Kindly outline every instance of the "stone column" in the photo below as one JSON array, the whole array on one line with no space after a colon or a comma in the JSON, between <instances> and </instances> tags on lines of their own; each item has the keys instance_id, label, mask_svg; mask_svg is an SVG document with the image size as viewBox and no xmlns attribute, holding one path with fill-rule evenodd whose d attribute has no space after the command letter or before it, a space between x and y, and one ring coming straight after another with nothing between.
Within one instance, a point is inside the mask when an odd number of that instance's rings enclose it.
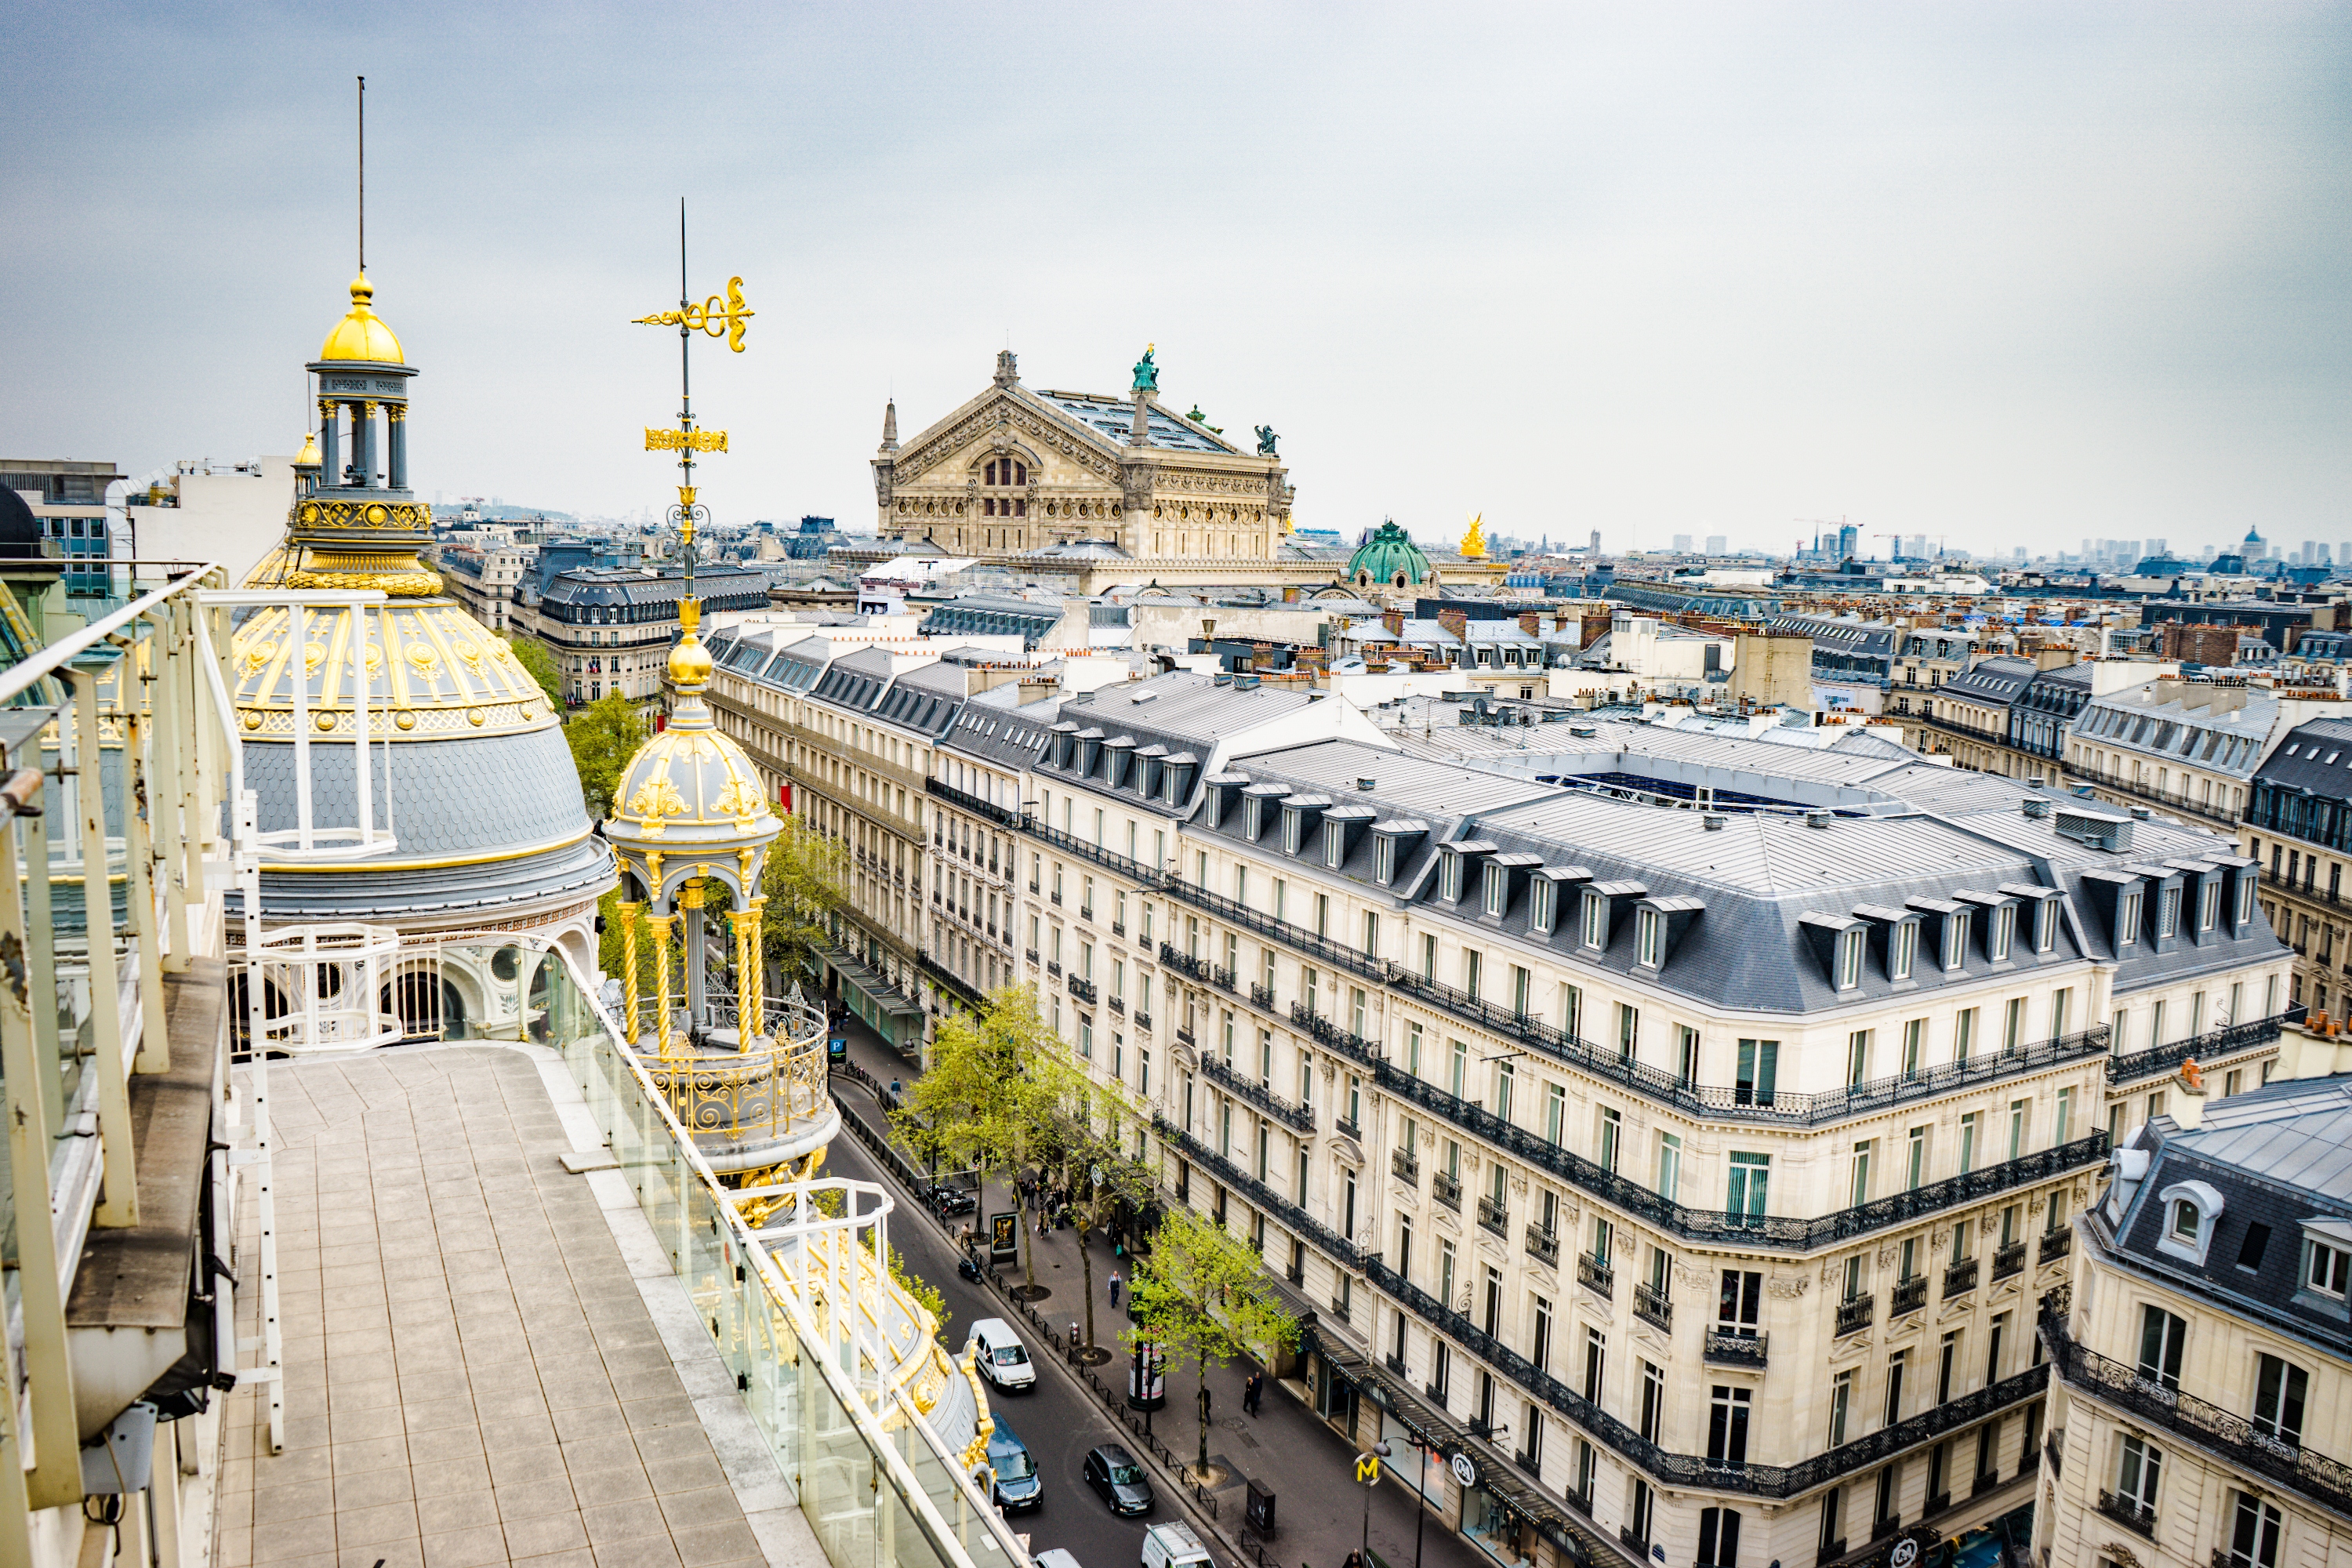
<instances>
[{"instance_id":1,"label":"stone column","mask_svg":"<svg viewBox=\"0 0 2352 1568\"><path fill-rule=\"evenodd\" d=\"M387 422L389 487L395 489L407 489L406 471L404 404L388 404L385 408Z\"/></svg>"},{"instance_id":2,"label":"stone column","mask_svg":"<svg viewBox=\"0 0 2352 1568\"><path fill-rule=\"evenodd\" d=\"M322 397L318 401L320 421L320 438L321 459L320 476L322 484L331 486L342 483L340 457L341 406L331 398Z\"/></svg>"},{"instance_id":3,"label":"stone column","mask_svg":"<svg viewBox=\"0 0 2352 1568\"><path fill-rule=\"evenodd\" d=\"M690 880L682 888L678 902L684 911L686 1000L689 1031L700 1029L706 1022L707 954L705 950L704 887L699 879Z\"/></svg>"},{"instance_id":4,"label":"stone column","mask_svg":"<svg viewBox=\"0 0 2352 1568\"><path fill-rule=\"evenodd\" d=\"M372 399L354 404L354 462L360 472L360 484L373 489L375 484L377 446L376 417L379 405Z\"/></svg>"}]
</instances>

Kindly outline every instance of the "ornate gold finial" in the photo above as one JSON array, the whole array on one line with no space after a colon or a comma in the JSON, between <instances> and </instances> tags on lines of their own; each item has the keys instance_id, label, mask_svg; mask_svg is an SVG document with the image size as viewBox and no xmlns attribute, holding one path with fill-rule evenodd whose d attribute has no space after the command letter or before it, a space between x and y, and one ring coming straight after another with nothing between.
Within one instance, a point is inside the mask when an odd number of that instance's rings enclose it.
<instances>
[{"instance_id":1,"label":"ornate gold finial","mask_svg":"<svg viewBox=\"0 0 2352 1568\"><path fill-rule=\"evenodd\" d=\"M1486 554L1486 545L1483 533L1483 512L1472 516L1468 531L1459 544L1459 553L1465 559L1483 559Z\"/></svg>"},{"instance_id":2,"label":"ornate gold finial","mask_svg":"<svg viewBox=\"0 0 2352 1568\"><path fill-rule=\"evenodd\" d=\"M634 319L633 324L679 326L686 331L701 331L715 338L725 336L732 352L742 353L746 323L756 313L746 307L740 277L730 278L723 309L719 296L714 293L700 304L682 304L680 309Z\"/></svg>"}]
</instances>

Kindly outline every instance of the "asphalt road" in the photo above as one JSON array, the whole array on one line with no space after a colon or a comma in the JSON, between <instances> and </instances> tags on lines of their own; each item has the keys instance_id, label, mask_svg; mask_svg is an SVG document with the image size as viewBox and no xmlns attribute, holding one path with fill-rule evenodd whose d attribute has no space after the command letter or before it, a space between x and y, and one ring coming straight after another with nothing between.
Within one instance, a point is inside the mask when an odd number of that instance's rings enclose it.
<instances>
[{"instance_id":1,"label":"asphalt road","mask_svg":"<svg viewBox=\"0 0 2352 1568\"><path fill-rule=\"evenodd\" d=\"M1084 1457L1094 1446L1125 1438L1091 1393L1082 1389L1024 1324L1016 1324L1039 1372L1033 1390L1018 1394L990 1390L992 1411L1026 1443L1045 1481L1043 1504L1034 1510L1007 1514L1013 1529L1029 1534L1032 1552L1058 1547L1073 1552L1083 1568L1131 1568L1139 1563L1145 1523L1182 1519L1181 1510L1162 1493L1155 1511L1145 1520L1119 1519L1080 1477ZM891 1216L890 1241L904 1256L908 1270L941 1289L948 1308L947 1342L960 1352L974 1321L1008 1314L991 1292L958 1275L958 1254L936 1224L877 1163L863 1144L846 1132L828 1145L825 1173L877 1183L900 1200ZM1054 1276L1041 1279L1055 1294L1039 1307L1051 1321L1055 1307L1076 1300L1080 1283ZM835 1089L871 1125L876 1114L865 1094L836 1079Z\"/></svg>"}]
</instances>

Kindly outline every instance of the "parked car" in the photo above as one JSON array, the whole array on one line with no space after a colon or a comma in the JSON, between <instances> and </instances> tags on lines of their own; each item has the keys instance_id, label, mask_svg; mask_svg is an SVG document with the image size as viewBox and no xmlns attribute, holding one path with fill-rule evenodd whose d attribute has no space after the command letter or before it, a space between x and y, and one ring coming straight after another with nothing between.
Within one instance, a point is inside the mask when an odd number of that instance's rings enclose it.
<instances>
[{"instance_id":1,"label":"parked car","mask_svg":"<svg viewBox=\"0 0 2352 1568\"><path fill-rule=\"evenodd\" d=\"M1058 1548L1050 1548L1034 1553L1032 1560L1036 1568L1081 1568L1077 1559L1068 1550Z\"/></svg>"},{"instance_id":2,"label":"parked car","mask_svg":"<svg viewBox=\"0 0 2352 1568\"><path fill-rule=\"evenodd\" d=\"M1139 1515L1150 1512L1157 1504L1150 1482L1139 1464L1124 1447L1114 1443L1097 1447L1088 1453L1083 1466L1083 1475L1118 1515Z\"/></svg>"},{"instance_id":3,"label":"parked car","mask_svg":"<svg viewBox=\"0 0 2352 1568\"><path fill-rule=\"evenodd\" d=\"M1151 1526L1147 1529L1140 1556L1140 1568L1214 1568L1212 1555L1188 1523L1179 1521Z\"/></svg>"},{"instance_id":4,"label":"parked car","mask_svg":"<svg viewBox=\"0 0 2352 1568\"><path fill-rule=\"evenodd\" d=\"M995 1476L995 1501L1008 1510L1040 1507L1043 1500L1042 1478L1026 1446L1000 1415L993 1417L993 1430L987 1443L987 1460Z\"/></svg>"},{"instance_id":5,"label":"parked car","mask_svg":"<svg viewBox=\"0 0 2352 1568\"><path fill-rule=\"evenodd\" d=\"M1036 1372L1013 1327L1003 1320L991 1318L973 1325L972 1335L981 1372L996 1387L1003 1390L1024 1390L1034 1386Z\"/></svg>"}]
</instances>

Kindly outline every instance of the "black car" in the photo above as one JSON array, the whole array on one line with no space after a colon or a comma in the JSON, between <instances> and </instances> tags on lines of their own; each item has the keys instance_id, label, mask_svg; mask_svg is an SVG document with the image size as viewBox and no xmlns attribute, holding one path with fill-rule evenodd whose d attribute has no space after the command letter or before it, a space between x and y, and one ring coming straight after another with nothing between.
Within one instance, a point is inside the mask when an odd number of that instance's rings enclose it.
<instances>
[{"instance_id":1,"label":"black car","mask_svg":"<svg viewBox=\"0 0 2352 1568\"><path fill-rule=\"evenodd\" d=\"M993 1416L993 1430L987 1443L987 1460L995 1476L995 1500L1008 1511L1042 1506L1043 1497L1042 1479L1025 1445L1001 1415Z\"/></svg>"},{"instance_id":2,"label":"black car","mask_svg":"<svg viewBox=\"0 0 2352 1568\"><path fill-rule=\"evenodd\" d=\"M1082 1469L1085 1479L1102 1495L1117 1515L1147 1515L1155 1508L1155 1498L1149 1480L1133 1457L1121 1445L1110 1444L1096 1447L1087 1454Z\"/></svg>"}]
</instances>

